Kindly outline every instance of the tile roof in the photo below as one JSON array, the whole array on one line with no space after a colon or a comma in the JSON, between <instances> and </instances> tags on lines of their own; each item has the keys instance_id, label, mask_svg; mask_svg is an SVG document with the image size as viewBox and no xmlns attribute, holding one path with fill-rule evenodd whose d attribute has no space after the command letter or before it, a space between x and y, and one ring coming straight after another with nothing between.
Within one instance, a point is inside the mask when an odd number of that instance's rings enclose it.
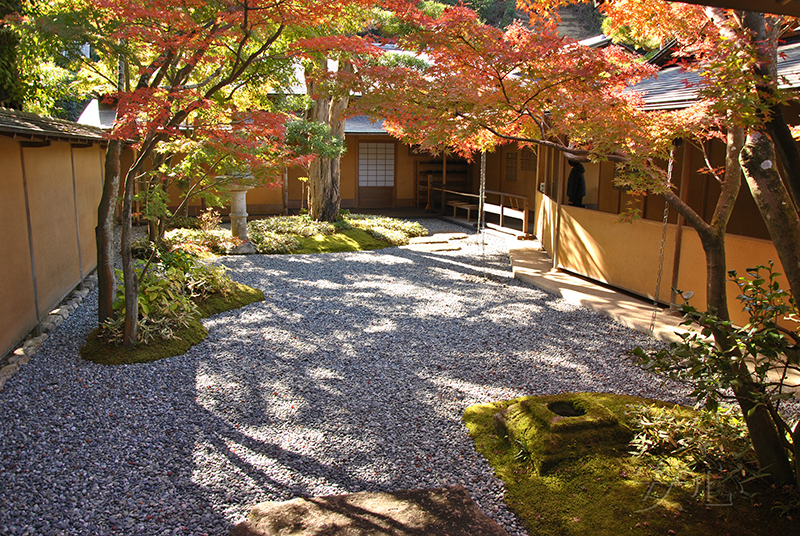
<instances>
[{"instance_id":1,"label":"tile roof","mask_svg":"<svg viewBox=\"0 0 800 536\"><path fill-rule=\"evenodd\" d=\"M383 121L378 122L374 122L365 116L354 116L356 117L347 118L345 125L345 134L364 135L386 135L387 133L383 126Z\"/></svg>"},{"instance_id":2,"label":"tile roof","mask_svg":"<svg viewBox=\"0 0 800 536\"><path fill-rule=\"evenodd\" d=\"M0 134L11 135L16 138L21 138L31 140L52 140L90 142L100 142L105 140L101 129L64 120L44 117L29 113L4 108L0 108Z\"/></svg>"},{"instance_id":3,"label":"tile roof","mask_svg":"<svg viewBox=\"0 0 800 536\"><path fill-rule=\"evenodd\" d=\"M643 81L634 86L635 90L644 93L644 110L660 110L685 108L697 101L699 89L697 83L701 80L697 72L687 71L677 66L663 68L655 77ZM779 86L783 89L800 89L800 42L780 46L778 62Z\"/></svg>"}]
</instances>

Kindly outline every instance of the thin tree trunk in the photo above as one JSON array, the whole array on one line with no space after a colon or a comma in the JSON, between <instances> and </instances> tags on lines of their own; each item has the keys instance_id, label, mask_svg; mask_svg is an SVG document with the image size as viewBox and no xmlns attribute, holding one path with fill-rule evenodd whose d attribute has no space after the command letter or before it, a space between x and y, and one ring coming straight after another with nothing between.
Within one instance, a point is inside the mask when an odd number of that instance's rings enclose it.
<instances>
[{"instance_id":1,"label":"thin tree trunk","mask_svg":"<svg viewBox=\"0 0 800 536\"><path fill-rule=\"evenodd\" d=\"M123 223L122 230L121 251L125 291L125 318L123 340L124 346L132 346L138 341L138 279L134 269L131 247L132 235L132 224L133 184L135 180L137 167L135 165L126 175L122 217Z\"/></svg>"},{"instance_id":2,"label":"thin tree trunk","mask_svg":"<svg viewBox=\"0 0 800 536\"><path fill-rule=\"evenodd\" d=\"M121 140L110 140L107 149L105 159L103 192L98 210L98 224L96 228L98 288L98 322L101 324L114 316L113 305L115 294L115 272L114 268L113 233L115 221L115 212L120 180L120 159L122 144Z\"/></svg>"}]
</instances>

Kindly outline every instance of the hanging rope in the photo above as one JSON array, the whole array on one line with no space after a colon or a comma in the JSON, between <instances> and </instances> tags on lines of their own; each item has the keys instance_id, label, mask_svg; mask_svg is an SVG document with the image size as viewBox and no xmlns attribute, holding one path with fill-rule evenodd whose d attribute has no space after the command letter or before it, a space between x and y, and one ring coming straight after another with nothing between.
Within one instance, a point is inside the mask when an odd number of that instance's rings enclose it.
<instances>
[{"instance_id":1,"label":"hanging rope","mask_svg":"<svg viewBox=\"0 0 800 536\"><path fill-rule=\"evenodd\" d=\"M669 202L665 201L662 231L656 286L653 301L653 311L649 330L651 334L654 332L656 319L658 310L658 299L662 278L666 238L669 210ZM668 165L667 180L667 188L671 186L674 164L674 158L675 146L671 148Z\"/></svg>"},{"instance_id":2,"label":"hanging rope","mask_svg":"<svg viewBox=\"0 0 800 536\"><path fill-rule=\"evenodd\" d=\"M486 170L486 164L485 151L481 151L480 183L479 202L478 217L478 231L481 237L482 255L482 268L484 280L487 278L486 269L485 244L485 216L484 212L485 194Z\"/></svg>"}]
</instances>

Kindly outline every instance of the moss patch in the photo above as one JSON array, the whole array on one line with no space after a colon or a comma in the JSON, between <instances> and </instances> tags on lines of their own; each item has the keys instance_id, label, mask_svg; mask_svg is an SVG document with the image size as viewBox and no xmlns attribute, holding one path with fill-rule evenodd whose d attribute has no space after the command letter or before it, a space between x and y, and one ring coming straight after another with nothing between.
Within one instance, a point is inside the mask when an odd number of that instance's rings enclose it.
<instances>
[{"instance_id":1,"label":"moss patch","mask_svg":"<svg viewBox=\"0 0 800 536\"><path fill-rule=\"evenodd\" d=\"M150 362L169 357L185 354L190 347L201 342L207 337L208 333L198 319L190 323L188 327L178 332L178 338L143 344L138 344L132 347L128 347L106 343L98 338L98 329L93 330L87 338L86 344L80 350L81 357L86 360L102 364L113 365ZM247 305L265 299L262 291L234 282L234 291L226 297L216 293L198 305L202 318Z\"/></svg>"},{"instance_id":2,"label":"moss patch","mask_svg":"<svg viewBox=\"0 0 800 536\"><path fill-rule=\"evenodd\" d=\"M220 294L213 294L207 299L197 304L202 318L208 317L217 314L230 310L246 306L246 305L264 300L264 295L262 291L233 281L234 290L227 297Z\"/></svg>"},{"instance_id":3,"label":"moss patch","mask_svg":"<svg viewBox=\"0 0 800 536\"><path fill-rule=\"evenodd\" d=\"M302 254L353 251L379 249L387 247L391 245L388 241L380 240L375 238L366 231L359 229L348 229L337 233L328 235L319 234L309 237L303 237L299 238L299 248L291 252Z\"/></svg>"},{"instance_id":4,"label":"moss patch","mask_svg":"<svg viewBox=\"0 0 800 536\"><path fill-rule=\"evenodd\" d=\"M698 474L699 481L661 484L652 480L650 468L628 454L627 444L632 436L625 408L631 404L671 405L656 401L621 395L581 393L526 398L472 406L465 411L464 420L479 452L486 457L506 486L506 500L510 507L523 521L531 534L546 536L575 536L589 534L600 536L668 534L703 536L710 534L726 534L732 536L753 536L767 534L800 534L800 522L777 515L772 510L772 505L790 500L780 492L762 484L755 502L739 496L730 507L709 506L702 496L705 483ZM582 415L566 416L555 413L559 405L585 411ZM702 483L700 496L694 496L697 482ZM729 502L726 496L711 499L717 502Z\"/></svg>"}]
</instances>

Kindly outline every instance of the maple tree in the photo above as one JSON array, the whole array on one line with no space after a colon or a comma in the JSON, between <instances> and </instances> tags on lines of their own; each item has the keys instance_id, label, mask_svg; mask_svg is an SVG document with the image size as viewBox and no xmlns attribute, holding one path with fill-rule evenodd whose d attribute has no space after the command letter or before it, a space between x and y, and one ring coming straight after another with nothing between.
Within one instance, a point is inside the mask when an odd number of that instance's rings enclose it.
<instances>
[{"instance_id":1,"label":"maple tree","mask_svg":"<svg viewBox=\"0 0 800 536\"><path fill-rule=\"evenodd\" d=\"M294 117L285 111L270 107L266 92L288 82L294 60L288 49L291 43L341 15L348 6L368 4L359 0L221 0L211 1L149 0L134 3L123 0L93 0L79 4L66 0L58 3L62 16L22 21L32 31L46 30L51 22L50 31L70 33L88 41L99 59L84 66L93 73L97 87L105 89L118 111L110 137L106 160L104 193L99 210L98 241L98 271L100 275L100 320L112 313L113 275L110 250L114 201L121 174L119 158L122 143L129 143L135 151L134 162L123 176L122 248L125 295L125 345L137 343L138 281L144 272L137 273L131 255L133 192L136 181L144 181L155 205L169 180L187 180L171 150L191 137L202 142L185 155L191 159L212 152L231 160L272 169L297 162L306 163L313 155L299 155L283 143L287 123ZM66 16L79 9L86 17Z\"/></svg>"},{"instance_id":2,"label":"maple tree","mask_svg":"<svg viewBox=\"0 0 800 536\"><path fill-rule=\"evenodd\" d=\"M627 35L642 42L676 40L676 56L687 60L686 68L701 71L701 97L695 105L683 110L643 112L639 95L630 89L640 80L654 74L655 69L619 47L592 49L557 35L555 8L576 2L568 0L521 1L519 5L530 13L532 30L517 23L503 31L480 24L476 15L466 8L449 8L436 20L415 12L410 18L420 30L404 39L403 47L425 54L429 65L419 68L378 65L361 67L362 82L368 88L358 103L360 111L386 117L386 128L401 139L436 151L447 146L466 156L509 142L555 148L571 159L582 161L613 161L619 163L616 181L636 193L661 194L697 230L706 254L707 308L724 320L729 319L726 289L725 230L742 183L743 167L749 183L756 183L757 170L777 172L768 148L750 163L757 148L776 136L758 135L766 130L778 131L781 116L777 113L787 97L776 90L775 76L763 72L765 53L774 55L776 38L768 42L753 36L758 21L776 37L786 26L783 18L745 16L724 10L667 2L636 0L611 0L602 6L614 29L624 28ZM676 195L656 161L667 161L675 138L693 143L702 150L709 139L721 139L727 146L724 170L710 170L719 181L721 191L712 216L708 222ZM743 409L760 465L781 484L794 481L789 460L793 447L782 442L785 425L744 366L740 369L734 392ZM800 240L784 246L773 234L783 262L800 252ZM727 350L734 350L725 335L717 331L717 343ZM792 139L784 137L787 155L798 149ZM774 210L787 205L778 198L767 203Z\"/></svg>"}]
</instances>

